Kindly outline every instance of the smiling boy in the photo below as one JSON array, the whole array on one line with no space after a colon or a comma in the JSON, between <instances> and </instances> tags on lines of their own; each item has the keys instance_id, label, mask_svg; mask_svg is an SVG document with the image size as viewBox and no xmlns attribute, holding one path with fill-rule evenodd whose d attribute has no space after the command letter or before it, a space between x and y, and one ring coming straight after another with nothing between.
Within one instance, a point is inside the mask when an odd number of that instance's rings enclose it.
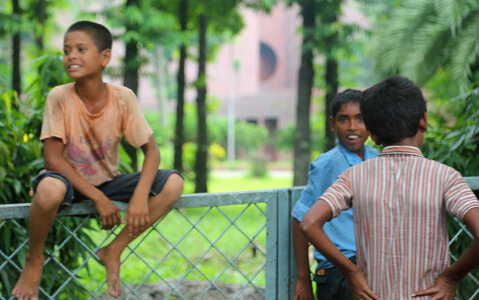
<instances>
[{"instance_id":1,"label":"smiling boy","mask_svg":"<svg viewBox=\"0 0 479 300\"><path fill-rule=\"evenodd\" d=\"M44 260L43 248L48 232L52 225L59 207L84 199L91 199L102 221L102 229L110 229L123 223L127 224L111 243L98 251L97 256L106 269L109 294L114 297L120 297L120 255L127 245L165 214L182 193L183 181L179 174L172 170L158 170L160 154L151 129L142 114L136 97L131 90L103 82L102 73L111 58L112 35L103 25L87 21L80 21L70 26L64 37L63 64L68 75L74 82L58 86L51 90L47 98L40 140L44 143L44 165L46 170L34 178L32 187L35 194L29 213L29 247L24 268L11 294L21 300L38 300L40 283ZM119 163L118 150L122 135L134 147L141 148L145 156L141 172L119 175L118 168ZM123 201L129 203L122 223L120 209L111 200Z\"/></svg>"},{"instance_id":2,"label":"smiling boy","mask_svg":"<svg viewBox=\"0 0 479 300\"><path fill-rule=\"evenodd\" d=\"M378 156L378 151L364 144L369 135L363 122L362 116L359 105L361 95L360 91L348 89L338 94L331 103L331 114L329 118L330 127L337 135L337 146L326 153L320 155L310 166L308 183L292 212L295 254L298 276L295 291L295 300L306 299L314 299L312 290L310 268L308 253L308 243L299 228L299 223L304 215L322 194L337 178L344 170L367 159ZM317 299L338 299L343 300L352 299L350 290L344 277L328 260L315 249L314 257L317 262L316 272L313 279L317 285ZM354 231L352 209L344 212L337 218L325 225L325 229L332 238L335 244L346 257L355 262L356 249Z\"/></svg>"}]
</instances>

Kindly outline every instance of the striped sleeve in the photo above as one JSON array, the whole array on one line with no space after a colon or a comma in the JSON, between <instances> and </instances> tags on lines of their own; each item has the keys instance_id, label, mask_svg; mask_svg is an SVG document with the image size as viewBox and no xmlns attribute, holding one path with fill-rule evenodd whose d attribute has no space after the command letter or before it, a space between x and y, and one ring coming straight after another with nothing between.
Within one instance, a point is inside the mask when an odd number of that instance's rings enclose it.
<instances>
[{"instance_id":1,"label":"striped sleeve","mask_svg":"<svg viewBox=\"0 0 479 300\"><path fill-rule=\"evenodd\" d=\"M351 185L343 173L335 182L332 186L328 188L325 192L319 199L326 202L330 206L332 210L332 217L334 218L338 216L344 210L351 208L352 202L352 190Z\"/></svg>"},{"instance_id":2,"label":"striped sleeve","mask_svg":"<svg viewBox=\"0 0 479 300\"><path fill-rule=\"evenodd\" d=\"M453 170L451 175L445 186L444 198L446 211L451 215L457 218L462 222L464 217L469 210L473 208L479 208L479 202L475 195L462 177L457 171Z\"/></svg>"}]
</instances>

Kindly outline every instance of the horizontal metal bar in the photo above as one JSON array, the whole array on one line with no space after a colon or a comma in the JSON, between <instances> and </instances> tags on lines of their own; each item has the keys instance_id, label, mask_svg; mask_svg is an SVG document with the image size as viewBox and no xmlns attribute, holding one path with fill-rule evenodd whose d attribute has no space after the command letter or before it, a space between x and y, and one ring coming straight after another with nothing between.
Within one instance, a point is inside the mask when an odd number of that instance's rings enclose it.
<instances>
[{"instance_id":1,"label":"horizontal metal bar","mask_svg":"<svg viewBox=\"0 0 479 300\"><path fill-rule=\"evenodd\" d=\"M475 176L477 177L464 177L465 180L472 190L477 191L479 191L479 176Z\"/></svg>"},{"instance_id":2,"label":"horizontal metal bar","mask_svg":"<svg viewBox=\"0 0 479 300\"><path fill-rule=\"evenodd\" d=\"M268 190L261 190L240 192L210 193L184 194L173 206L173 208L188 208L199 207L220 206L259 203L266 202L270 199L274 199L277 195L278 189L272 189ZM16 203L14 204L0 204L0 219L4 219L27 218L30 205L30 203ZM91 201L88 200L76 203L69 207L62 208L57 215L61 216L82 215L95 214L96 211ZM473 177L463 177L472 190L479 191L479 176ZM289 190L298 196L304 187L294 187L292 188L286 188L283 190ZM114 201L115 204L121 208L121 210L126 210L127 204L122 202Z\"/></svg>"},{"instance_id":3,"label":"horizontal metal bar","mask_svg":"<svg viewBox=\"0 0 479 300\"><path fill-rule=\"evenodd\" d=\"M261 190L241 192L211 193L184 194L173 206L173 208L189 208L198 207L221 206L258 203L265 202L276 197L277 189L273 189L269 190ZM30 203L17 203L13 204L6 204L0 205L0 219L4 219L27 218L29 213ZM95 214L96 210L91 200L85 200L63 208L58 212L58 216L86 215L91 214ZM123 212L127 207L127 203L113 201Z\"/></svg>"}]
</instances>

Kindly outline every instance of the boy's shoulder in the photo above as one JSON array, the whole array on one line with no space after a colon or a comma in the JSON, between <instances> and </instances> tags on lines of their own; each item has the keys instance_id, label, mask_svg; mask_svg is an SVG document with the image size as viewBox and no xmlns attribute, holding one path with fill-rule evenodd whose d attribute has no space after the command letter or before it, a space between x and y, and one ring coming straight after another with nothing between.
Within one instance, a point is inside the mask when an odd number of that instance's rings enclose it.
<instances>
[{"instance_id":1,"label":"boy's shoulder","mask_svg":"<svg viewBox=\"0 0 479 300\"><path fill-rule=\"evenodd\" d=\"M137 100L136 96L133 91L129 88L125 86L119 85L115 85L110 83L106 83L112 95L112 99L116 99L118 101L126 101Z\"/></svg>"},{"instance_id":2,"label":"boy's shoulder","mask_svg":"<svg viewBox=\"0 0 479 300\"><path fill-rule=\"evenodd\" d=\"M326 152L319 155L311 164L312 167L319 168L324 168L328 166L336 165L338 162L342 162L344 160L344 156L341 151L338 145L332 149Z\"/></svg>"},{"instance_id":3,"label":"boy's shoulder","mask_svg":"<svg viewBox=\"0 0 479 300\"><path fill-rule=\"evenodd\" d=\"M54 87L50 90L49 95L62 95L69 94L73 93L74 89L74 87L73 89L74 84L73 82L65 83L65 84L58 85Z\"/></svg>"},{"instance_id":4,"label":"boy's shoulder","mask_svg":"<svg viewBox=\"0 0 479 300\"><path fill-rule=\"evenodd\" d=\"M316 164L325 164L336 163L339 161L343 161L347 160L346 156L352 156L356 157L357 155L344 147L344 146L339 145L326 152L319 155L313 163ZM379 151L376 149L365 144L364 148L365 158L368 159L379 156Z\"/></svg>"}]
</instances>

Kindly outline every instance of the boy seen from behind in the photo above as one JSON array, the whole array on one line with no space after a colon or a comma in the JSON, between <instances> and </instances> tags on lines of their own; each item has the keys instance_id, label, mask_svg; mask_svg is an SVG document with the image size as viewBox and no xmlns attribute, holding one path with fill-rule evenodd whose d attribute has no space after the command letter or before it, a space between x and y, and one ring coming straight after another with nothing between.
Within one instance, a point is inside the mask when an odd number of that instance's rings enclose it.
<instances>
[{"instance_id":1,"label":"boy seen from behind","mask_svg":"<svg viewBox=\"0 0 479 300\"><path fill-rule=\"evenodd\" d=\"M310 164L308 184L302 193L292 212L293 220L293 233L295 254L298 276L295 289L295 300L301 300L314 299L312 288L308 250L308 242L299 228L299 223L304 215L322 194L338 177L344 170L363 161L378 156L378 151L364 144L369 134L364 124L360 108L361 91L348 89L336 95L331 104L329 121L331 129L337 134L337 146L331 150L319 156L315 161ZM351 292L344 276L322 255L315 248L314 257L317 262L316 272L313 279L317 285L317 298L323 300L343 300L352 299ZM325 230L331 238L333 242L347 258L354 262L356 261L356 248L354 232L352 209L345 211L337 218L325 224Z\"/></svg>"},{"instance_id":2,"label":"boy seen from behind","mask_svg":"<svg viewBox=\"0 0 479 300\"><path fill-rule=\"evenodd\" d=\"M427 126L426 102L419 88L408 78L393 76L365 90L361 100L361 109L365 123L375 143L386 146L379 157L364 162L345 171L306 214L300 224L301 229L317 249L345 275L356 299L408 299L426 296L430 299L454 299L456 289L460 280L479 264L479 202L460 174L456 170L440 163L424 158L419 148L422 144ZM357 266L349 261L330 240L323 228L325 223L351 207L353 207L357 249ZM446 212L465 223L473 235L473 240L457 261L450 266Z\"/></svg>"},{"instance_id":3,"label":"boy seen from behind","mask_svg":"<svg viewBox=\"0 0 479 300\"><path fill-rule=\"evenodd\" d=\"M49 230L53 223L59 207L84 199L91 199L102 220L102 229L111 229L122 223L127 224L110 244L98 250L97 256L106 269L109 294L114 297L120 297L120 255L127 245L165 214L182 193L183 185L182 177L174 170L158 170L160 154L151 129L142 114L136 97L130 89L103 82L102 73L111 57L112 36L107 28L94 22L80 21L70 26L64 37L63 62L67 75L75 81L52 89L47 98L41 135L44 146L44 171L33 179L34 198L29 213L29 250L26 257L26 262L12 295L22 300L38 300L40 283L44 260L43 247ZM132 146L142 149L145 156L141 172L119 175L118 168L118 153L119 143L123 135ZM111 200L129 202L123 222L118 207Z\"/></svg>"}]
</instances>

